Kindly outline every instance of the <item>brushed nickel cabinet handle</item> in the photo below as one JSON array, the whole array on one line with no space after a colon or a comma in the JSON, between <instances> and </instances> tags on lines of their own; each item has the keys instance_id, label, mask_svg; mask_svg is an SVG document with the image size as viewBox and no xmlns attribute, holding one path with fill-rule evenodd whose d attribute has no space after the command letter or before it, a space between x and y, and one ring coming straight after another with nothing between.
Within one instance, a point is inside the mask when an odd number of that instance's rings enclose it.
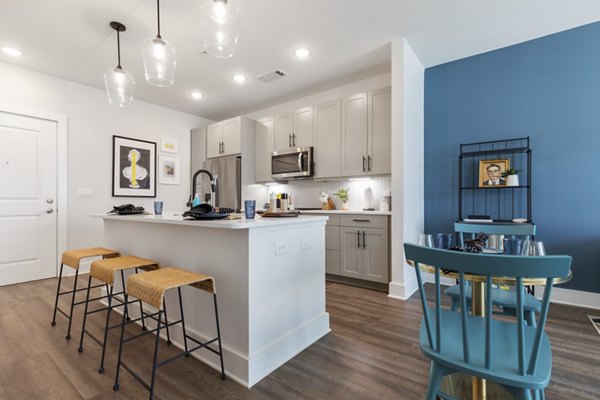
<instances>
[{"instance_id":1,"label":"brushed nickel cabinet handle","mask_svg":"<svg viewBox=\"0 0 600 400\"><path fill-rule=\"evenodd\" d=\"M371 156L369 155L368 157L367 168L369 172L370 172L372 168L371 167Z\"/></svg>"},{"instance_id":2,"label":"brushed nickel cabinet handle","mask_svg":"<svg viewBox=\"0 0 600 400\"><path fill-rule=\"evenodd\" d=\"M366 244L367 246L366 239L366 232L364 231L362 232L363 238L363 249L366 249Z\"/></svg>"},{"instance_id":3,"label":"brushed nickel cabinet handle","mask_svg":"<svg viewBox=\"0 0 600 400\"><path fill-rule=\"evenodd\" d=\"M362 158L362 168L363 172L366 172L365 163L366 159L364 155Z\"/></svg>"},{"instance_id":4,"label":"brushed nickel cabinet handle","mask_svg":"<svg viewBox=\"0 0 600 400\"><path fill-rule=\"evenodd\" d=\"M360 248L360 231L357 231L357 248L361 249Z\"/></svg>"},{"instance_id":5,"label":"brushed nickel cabinet handle","mask_svg":"<svg viewBox=\"0 0 600 400\"><path fill-rule=\"evenodd\" d=\"M356 222L372 222L368 219L354 219L351 221Z\"/></svg>"}]
</instances>

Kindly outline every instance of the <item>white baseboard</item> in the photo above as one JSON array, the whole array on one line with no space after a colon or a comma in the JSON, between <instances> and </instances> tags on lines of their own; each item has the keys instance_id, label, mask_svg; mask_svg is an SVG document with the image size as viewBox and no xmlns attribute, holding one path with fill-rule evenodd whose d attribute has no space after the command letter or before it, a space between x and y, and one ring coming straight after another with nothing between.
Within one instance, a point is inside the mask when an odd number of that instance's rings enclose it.
<instances>
[{"instance_id":1,"label":"white baseboard","mask_svg":"<svg viewBox=\"0 0 600 400\"><path fill-rule=\"evenodd\" d=\"M388 297L394 298L402 300L406 300L412 296L418 289L418 285L415 277L409 281L405 283L401 283L393 281L389 283L389 292Z\"/></svg>"},{"instance_id":2,"label":"white baseboard","mask_svg":"<svg viewBox=\"0 0 600 400\"><path fill-rule=\"evenodd\" d=\"M551 302L554 303L574 306L595 309L600 309L600 293L587 292L569 289L554 287L552 291ZM536 295L541 296L544 288L540 287L540 290L536 289Z\"/></svg>"}]
</instances>

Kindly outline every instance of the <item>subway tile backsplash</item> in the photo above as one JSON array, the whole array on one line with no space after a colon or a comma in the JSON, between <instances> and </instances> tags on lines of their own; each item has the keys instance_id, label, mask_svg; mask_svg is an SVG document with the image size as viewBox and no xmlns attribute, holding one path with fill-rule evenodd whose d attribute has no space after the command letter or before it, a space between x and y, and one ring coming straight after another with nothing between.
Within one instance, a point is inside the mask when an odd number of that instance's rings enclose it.
<instances>
[{"instance_id":1,"label":"subway tile backsplash","mask_svg":"<svg viewBox=\"0 0 600 400\"><path fill-rule=\"evenodd\" d=\"M321 192L325 192L329 194L335 202L337 209L341 209L341 202L337 196L332 196L332 194L342 188L349 188L349 206L351 210L360 210L365 208L365 189L371 186L374 202L373 207L378 211L382 197L386 191L391 191L391 177L388 176L384 177L372 177L353 180L345 179L341 179L328 181L300 180L289 181L287 184L268 186L268 192L286 192L291 194L293 203L296 208L320 208L321 204L319 200L319 196Z\"/></svg>"}]
</instances>

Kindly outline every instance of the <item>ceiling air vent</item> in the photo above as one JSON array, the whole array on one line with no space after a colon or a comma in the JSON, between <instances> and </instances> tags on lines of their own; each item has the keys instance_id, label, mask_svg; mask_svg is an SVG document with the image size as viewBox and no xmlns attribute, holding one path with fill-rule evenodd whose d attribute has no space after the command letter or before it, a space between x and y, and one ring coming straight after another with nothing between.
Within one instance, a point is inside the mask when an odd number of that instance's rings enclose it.
<instances>
[{"instance_id":1,"label":"ceiling air vent","mask_svg":"<svg viewBox=\"0 0 600 400\"><path fill-rule=\"evenodd\" d=\"M262 81L266 83L268 83L283 77L287 75L287 73L281 70L275 70L264 74L257 77L257 79Z\"/></svg>"}]
</instances>

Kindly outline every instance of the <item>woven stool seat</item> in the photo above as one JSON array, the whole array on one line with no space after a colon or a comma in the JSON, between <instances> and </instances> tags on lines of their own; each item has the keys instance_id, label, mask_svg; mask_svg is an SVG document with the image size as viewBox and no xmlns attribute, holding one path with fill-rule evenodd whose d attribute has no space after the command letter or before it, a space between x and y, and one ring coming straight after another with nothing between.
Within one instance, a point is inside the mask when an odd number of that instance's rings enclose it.
<instances>
[{"instance_id":1,"label":"woven stool seat","mask_svg":"<svg viewBox=\"0 0 600 400\"><path fill-rule=\"evenodd\" d=\"M123 257L108 258L95 261L91 264L90 273L92 277L110 285L114 285L114 273L118 271L136 268L140 268L147 271L158 269L158 262L134 256L121 256Z\"/></svg>"},{"instance_id":2,"label":"woven stool seat","mask_svg":"<svg viewBox=\"0 0 600 400\"><path fill-rule=\"evenodd\" d=\"M163 303L164 293L168 289L189 285L214 294L216 293L215 282L213 277L206 275L185 270L175 267L168 267L146 273L133 276L128 279L126 293L130 295L160 309Z\"/></svg>"},{"instance_id":3,"label":"woven stool seat","mask_svg":"<svg viewBox=\"0 0 600 400\"><path fill-rule=\"evenodd\" d=\"M71 267L78 270L79 268L81 259L89 257L99 257L101 256L106 258L119 256L119 252L110 249L99 247L93 248L88 248L65 251L62 256L62 263Z\"/></svg>"},{"instance_id":4,"label":"woven stool seat","mask_svg":"<svg viewBox=\"0 0 600 400\"><path fill-rule=\"evenodd\" d=\"M120 341L114 390L119 390L120 386L119 380L121 366L139 382L150 391L150 400L154 399L154 392L156 381L156 373L158 368L170 363L201 349L209 351L219 356L221 369L221 379L226 379L219 321L215 281L213 277L175 267L167 267L131 276L127 279L125 294L125 303L129 302L129 296L137 298L140 303L145 303L159 310L145 315L156 322L156 328L125 338L125 325L139 321L137 319L128 321L124 313L122 319ZM216 331L217 335L212 339L199 339L187 334L185 324L184 310L182 298L182 286L191 286L212 294L214 306ZM141 337L147 334L155 334L154 355L150 382L145 381L122 361L123 349L125 343ZM183 351L159 362L159 344L161 340L161 330L166 328L167 336L167 344L171 344L169 328L175 325L180 325L183 342ZM165 292L170 289L176 289L179 302L180 319L173 321L167 318L167 306L165 302ZM188 346L191 341L192 347Z\"/></svg>"}]
</instances>

